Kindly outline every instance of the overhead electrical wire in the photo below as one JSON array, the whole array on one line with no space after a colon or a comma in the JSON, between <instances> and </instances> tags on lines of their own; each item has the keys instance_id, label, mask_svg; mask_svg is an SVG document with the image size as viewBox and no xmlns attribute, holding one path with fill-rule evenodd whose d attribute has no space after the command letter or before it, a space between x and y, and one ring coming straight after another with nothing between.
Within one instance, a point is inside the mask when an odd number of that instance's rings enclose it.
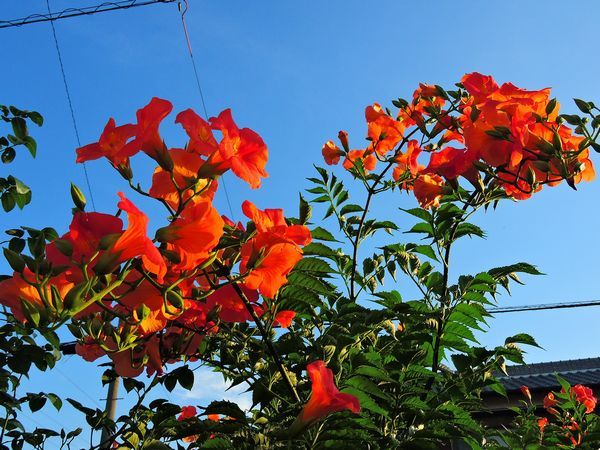
<instances>
[{"instance_id":1,"label":"overhead electrical wire","mask_svg":"<svg viewBox=\"0 0 600 450\"><path fill-rule=\"evenodd\" d=\"M54 40L63 81L74 130L78 147L81 147L81 143L72 101L62 58L60 47L58 41L55 27L53 20L50 23ZM87 187L93 209L95 212L96 208L86 163L84 161L83 168ZM51 14L51 10L49 0L46 0L47 10L48 8L48 14Z\"/></svg>"},{"instance_id":2,"label":"overhead electrical wire","mask_svg":"<svg viewBox=\"0 0 600 450\"><path fill-rule=\"evenodd\" d=\"M44 14L33 14L22 18L7 20L0 20L0 28L18 27L31 24L50 21L51 22L58 20L87 15L91 15L99 13L118 10L144 6L162 3L173 3L178 0L127 0L125 1L105 2L97 5L79 8L68 8L59 12Z\"/></svg>"},{"instance_id":3,"label":"overhead electrical wire","mask_svg":"<svg viewBox=\"0 0 600 450\"><path fill-rule=\"evenodd\" d=\"M600 306L600 300L590 300L592 301L569 302L529 305L518 305L510 307L491 308L487 310L490 314L511 313L515 312L536 311L543 310L566 309L586 307L596 306Z\"/></svg>"},{"instance_id":4,"label":"overhead electrical wire","mask_svg":"<svg viewBox=\"0 0 600 450\"><path fill-rule=\"evenodd\" d=\"M57 13L52 13L49 0L46 0L48 14L34 14L21 19L9 20L0 20L0 28L8 28L49 21L51 25L53 37L57 53L58 59L74 130L78 146L81 147L81 143L72 100L63 62L54 21L61 19L129 8L161 3L172 3L177 0L157 0L141 1L133 0L117 2L107 2L96 6L81 8L70 8ZM203 110L206 120L209 119L203 92L186 25L184 16L188 8L187 0L184 0L185 8L181 13L182 26L185 36L197 86L199 92ZM87 186L93 209L96 209L89 176L85 162L83 166ZM60 370L59 374L97 405L97 401L84 391ZM60 346L64 354L75 354L74 343L65 343ZM226 186L223 178L223 187L232 219L235 218ZM115 402L116 398L107 399L107 411L112 408L109 405ZM115 380L110 383L109 393L114 386ZM181 0L178 5L181 12ZM114 416L114 410L108 417Z\"/></svg>"},{"instance_id":5,"label":"overhead electrical wire","mask_svg":"<svg viewBox=\"0 0 600 450\"><path fill-rule=\"evenodd\" d=\"M53 36L58 55L62 75L76 136L79 146L81 146L74 111L59 44L53 22L57 20L118 10L163 3L173 3L177 1L181 16L182 25L186 40L191 63L205 118L207 121L209 117L196 63L192 49L185 20L185 14L188 9L188 0L131 0L107 2L92 6L79 8L68 8L58 12L52 12L47 0L48 14L34 14L18 19L0 20L0 28L18 27L41 22L50 22L52 26ZM232 218L235 218L228 190L223 177L222 182L228 208ZM84 171L92 205L95 211L95 206L87 169L84 162Z\"/></svg>"},{"instance_id":6,"label":"overhead electrical wire","mask_svg":"<svg viewBox=\"0 0 600 450\"><path fill-rule=\"evenodd\" d=\"M196 84L198 89L205 118L208 122L209 117L199 76L197 67L193 53L189 36L185 20L185 15L188 9L188 0L178 0L178 8L181 13L182 28L185 36L188 50L194 73ZM227 204L231 215L231 219L235 221L235 217L230 199L224 176L222 176L221 181L225 195ZM182 2L184 6L182 9Z\"/></svg>"},{"instance_id":7,"label":"overhead electrical wire","mask_svg":"<svg viewBox=\"0 0 600 450\"><path fill-rule=\"evenodd\" d=\"M58 374L62 377L69 383L72 385L89 400L93 402L100 409L100 405L97 399L93 398L90 394L80 387L72 378L67 375L60 369L58 365L55 365L55 368ZM70 354L66 356L65 363L62 365L66 364L74 355Z\"/></svg>"},{"instance_id":8,"label":"overhead electrical wire","mask_svg":"<svg viewBox=\"0 0 600 450\"><path fill-rule=\"evenodd\" d=\"M565 309L600 306L600 300L590 300L592 301L569 302L555 303L531 305L525 305L510 307L493 308L487 309L487 312L491 314L495 314L519 312L536 311L546 310ZM60 347L62 354L75 354L75 342L70 342L68 343L62 343Z\"/></svg>"}]
</instances>

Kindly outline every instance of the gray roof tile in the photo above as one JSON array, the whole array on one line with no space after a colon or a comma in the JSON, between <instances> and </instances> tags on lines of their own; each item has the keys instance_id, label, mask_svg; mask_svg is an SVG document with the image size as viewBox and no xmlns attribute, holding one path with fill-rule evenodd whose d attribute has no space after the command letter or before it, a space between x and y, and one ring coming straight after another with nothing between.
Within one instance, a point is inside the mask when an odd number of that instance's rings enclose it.
<instances>
[{"instance_id":1,"label":"gray roof tile","mask_svg":"<svg viewBox=\"0 0 600 450\"><path fill-rule=\"evenodd\" d=\"M523 365L507 366L508 377L504 374L497 374L496 377L505 387L509 391L518 390L522 385L526 385L532 390L540 389L549 390L560 386L556 379L555 373L566 379L571 385L582 384L592 387L600 385L600 358L587 358L589 359L570 360Z\"/></svg>"}]
</instances>

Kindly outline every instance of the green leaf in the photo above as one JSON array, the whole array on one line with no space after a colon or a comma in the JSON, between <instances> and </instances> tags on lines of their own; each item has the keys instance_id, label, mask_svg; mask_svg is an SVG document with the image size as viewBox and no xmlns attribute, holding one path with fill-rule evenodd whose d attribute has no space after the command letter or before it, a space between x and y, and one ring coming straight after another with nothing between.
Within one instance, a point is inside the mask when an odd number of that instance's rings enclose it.
<instances>
[{"instance_id":1,"label":"green leaf","mask_svg":"<svg viewBox=\"0 0 600 450\"><path fill-rule=\"evenodd\" d=\"M379 398L387 402L391 402L392 398L387 394L380 389L374 382L362 376L358 375L350 378L345 382L345 385L357 388L369 394Z\"/></svg>"},{"instance_id":2,"label":"green leaf","mask_svg":"<svg viewBox=\"0 0 600 450\"><path fill-rule=\"evenodd\" d=\"M7 359L7 364L10 369L15 372L19 374L25 375L27 376L31 366L32 362L30 358L28 358L24 355L16 354L15 357L11 357Z\"/></svg>"},{"instance_id":3,"label":"green leaf","mask_svg":"<svg viewBox=\"0 0 600 450\"><path fill-rule=\"evenodd\" d=\"M502 396L507 397L507 394L506 389L501 383L497 382L487 385L486 387L497 393Z\"/></svg>"},{"instance_id":4,"label":"green leaf","mask_svg":"<svg viewBox=\"0 0 600 450\"><path fill-rule=\"evenodd\" d=\"M60 340L56 332L48 330L41 332L44 337L55 349L59 349L60 345ZM60 295L57 288L54 286L52 286L52 290L53 301L56 302L60 300Z\"/></svg>"},{"instance_id":5,"label":"green leaf","mask_svg":"<svg viewBox=\"0 0 600 450\"><path fill-rule=\"evenodd\" d=\"M321 176L323 180L323 182L327 183L329 179L329 175L327 170L321 167L314 165L315 169L318 171Z\"/></svg>"},{"instance_id":6,"label":"green leaf","mask_svg":"<svg viewBox=\"0 0 600 450\"><path fill-rule=\"evenodd\" d=\"M50 401L57 411L59 411L62 407L63 402L62 401L56 394L51 393L47 393L46 396Z\"/></svg>"},{"instance_id":7,"label":"green leaf","mask_svg":"<svg viewBox=\"0 0 600 450\"><path fill-rule=\"evenodd\" d=\"M83 303L83 299L87 293L90 287L88 282L83 282L78 284L71 288L64 298L64 307L70 311L74 311L78 309Z\"/></svg>"},{"instance_id":8,"label":"green leaf","mask_svg":"<svg viewBox=\"0 0 600 450\"><path fill-rule=\"evenodd\" d=\"M527 334L523 333L520 333L513 336L506 338L505 343L505 344L514 343L519 343L540 348L542 348L535 340L533 337Z\"/></svg>"},{"instance_id":9,"label":"green leaf","mask_svg":"<svg viewBox=\"0 0 600 450\"><path fill-rule=\"evenodd\" d=\"M142 445L142 450L173 450L168 445L158 440L152 440L145 442L143 446Z\"/></svg>"},{"instance_id":10,"label":"green leaf","mask_svg":"<svg viewBox=\"0 0 600 450\"><path fill-rule=\"evenodd\" d=\"M555 374L555 376L557 380L565 392L565 393L569 393L571 387L568 381L567 382L564 378L557 374Z\"/></svg>"},{"instance_id":11,"label":"green leaf","mask_svg":"<svg viewBox=\"0 0 600 450\"><path fill-rule=\"evenodd\" d=\"M443 286L443 275L439 272L436 271L431 273L426 277L425 281L425 285L428 289L432 291L441 293Z\"/></svg>"},{"instance_id":12,"label":"green leaf","mask_svg":"<svg viewBox=\"0 0 600 450\"><path fill-rule=\"evenodd\" d=\"M393 380L387 373L387 372L382 369L373 366L363 365L358 367L358 368L354 370L354 374L359 375L364 375L370 378L373 378L389 382L393 382Z\"/></svg>"},{"instance_id":13,"label":"green leaf","mask_svg":"<svg viewBox=\"0 0 600 450\"><path fill-rule=\"evenodd\" d=\"M191 390L193 386L194 382L194 373L187 365L176 370L177 375L177 379L179 383L183 388L187 390Z\"/></svg>"},{"instance_id":14,"label":"green leaf","mask_svg":"<svg viewBox=\"0 0 600 450\"><path fill-rule=\"evenodd\" d=\"M3 208L5 212L10 212L14 207L16 203L14 198L11 192L9 192L5 191L2 195L0 199Z\"/></svg>"},{"instance_id":15,"label":"green leaf","mask_svg":"<svg viewBox=\"0 0 600 450\"><path fill-rule=\"evenodd\" d=\"M363 207L359 205L355 204L348 204L341 208L340 213L342 216L347 214L356 212L360 212L364 211Z\"/></svg>"},{"instance_id":16,"label":"green leaf","mask_svg":"<svg viewBox=\"0 0 600 450\"><path fill-rule=\"evenodd\" d=\"M219 437L215 437L210 439L203 443L200 448L205 449L232 449L234 448L231 442L225 438Z\"/></svg>"},{"instance_id":17,"label":"green leaf","mask_svg":"<svg viewBox=\"0 0 600 450\"><path fill-rule=\"evenodd\" d=\"M25 266L25 262L21 255L7 248L3 248L4 257L7 261L13 270L20 273L24 270Z\"/></svg>"},{"instance_id":18,"label":"green leaf","mask_svg":"<svg viewBox=\"0 0 600 450\"><path fill-rule=\"evenodd\" d=\"M436 261L438 261L437 254L436 256L435 252L431 246L427 245L417 245L411 250L417 253L419 253L428 257Z\"/></svg>"},{"instance_id":19,"label":"green leaf","mask_svg":"<svg viewBox=\"0 0 600 450\"><path fill-rule=\"evenodd\" d=\"M425 221L426 222L431 222L432 218L432 216L430 212L424 209L420 208L406 209L400 208L401 210L405 212L421 219Z\"/></svg>"},{"instance_id":20,"label":"green leaf","mask_svg":"<svg viewBox=\"0 0 600 450\"><path fill-rule=\"evenodd\" d=\"M380 406L365 392L359 389L352 387L347 387L349 388L344 388L341 392L352 395L358 398L361 407L370 411L377 414L387 417L389 416L389 412L385 409Z\"/></svg>"},{"instance_id":21,"label":"green leaf","mask_svg":"<svg viewBox=\"0 0 600 450\"><path fill-rule=\"evenodd\" d=\"M48 242L51 242L59 238L59 236L57 232L54 228L50 227L46 227L41 230L41 231L45 238Z\"/></svg>"},{"instance_id":22,"label":"green leaf","mask_svg":"<svg viewBox=\"0 0 600 450\"><path fill-rule=\"evenodd\" d=\"M419 222L412 227L411 230L410 230L405 233L419 233L426 234L430 236L433 236L433 229L431 225L431 224L424 222Z\"/></svg>"},{"instance_id":23,"label":"green leaf","mask_svg":"<svg viewBox=\"0 0 600 450\"><path fill-rule=\"evenodd\" d=\"M9 249L17 253L21 253L23 250L25 246L25 241L26 240L15 237L14 237L9 240Z\"/></svg>"},{"instance_id":24,"label":"green leaf","mask_svg":"<svg viewBox=\"0 0 600 450\"><path fill-rule=\"evenodd\" d=\"M294 286L300 286L308 289L316 293L324 295L329 296L335 293L331 286L327 284L322 280L318 277L315 277L303 272L294 271L289 275L288 280L289 285Z\"/></svg>"},{"instance_id":25,"label":"green leaf","mask_svg":"<svg viewBox=\"0 0 600 450\"><path fill-rule=\"evenodd\" d=\"M43 124L43 118L40 113L39 113L35 111L31 111L27 113L27 115L32 122L39 126L42 126Z\"/></svg>"},{"instance_id":26,"label":"green leaf","mask_svg":"<svg viewBox=\"0 0 600 450\"><path fill-rule=\"evenodd\" d=\"M325 245L321 243L316 242L312 242L303 248L304 255L315 255L325 257L332 259L338 254L334 250Z\"/></svg>"},{"instance_id":27,"label":"green leaf","mask_svg":"<svg viewBox=\"0 0 600 450\"><path fill-rule=\"evenodd\" d=\"M84 406L79 402L73 399L67 397L67 401L75 408L86 415L87 416L93 415L96 412L92 409Z\"/></svg>"},{"instance_id":28,"label":"green leaf","mask_svg":"<svg viewBox=\"0 0 600 450\"><path fill-rule=\"evenodd\" d=\"M324 214L323 220L329 217L334 214L335 210L335 209L334 205L330 205L327 210L325 216Z\"/></svg>"},{"instance_id":29,"label":"green leaf","mask_svg":"<svg viewBox=\"0 0 600 450\"><path fill-rule=\"evenodd\" d=\"M567 123L574 126L578 126L583 124L582 120L579 116L575 115L561 114L559 117L563 118Z\"/></svg>"},{"instance_id":30,"label":"green leaf","mask_svg":"<svg viewBox=\"0 0 600 450\"><path fill-rule=\"evenodd\" d=\"M26 194L30 192L30 188L18 179L14 178L15 188L16 193L21 194Z\"/></svg>"},{"instance_id":31,"label":"green leaf","mask_svg":"<svg viewBox=\"0 0 600 450\"><path fill-rule=\"evenodd\" d=\"M309 204L303 197L300 193L299 195L299 216L300 224L306 224L310 219L312 215L312 208Z\"/></svg>"},{"instance_id":32,"label":"green leaf","mask_svg":"<svg viewBox=\"0 0 600 450\"><path fill-rule=\"evenodd\" d=\"M25 206L30 203L32 197L32 193L33 192L29 191L25 194L22 194L14 193L13 196L15 200L16 205L21 209Z\"/></svg>"},{"instance_id":33,"label":"green leaf","mask_svg":"<svg viewBox=\"0 0 600 450\"><path fill-rule=\"evenodd\" d=\"M322 195L318 197L317 197L312 200L313 203L325 203L330 201L330 197L327 195Z\"/></svg>"},{"instance_id":34,"label":"green leaf","mask_svg":"<svg viewBox=\"0 0 600 450\"><path fill-rule=\"evenodd\" d=\"M344 190L337 196L336 201L336 206L338 206L340 205L349 199L349 195L348 191Z\"/></svg>"},{"instance_id":35,"label":"green leaf","mask_svg":"<svg viewBox=\"0 0 600 450\"><path fill-rule=\"evenodd\" d=\"M453 416L451 420L465 429L471 431L475 433L479 432L481 425L472 418L470 413L453 403L445 403L438 408L438 411L443 412L449 412Z\"/></svg>"},{"instance_id":36,"label":"green leaf","mask_svg":"<svg viewBox=\"0 0 600 450\"><path fill-rule=\"evenodd\" d=\"M518 272L523 273L534 275L545 275L536 268L536 267L528 263L520 262L512 265L499 267L491 269L487 272L496 279L502 276L506 276L512 273Z\"/></svg>"},{"instance_id":37,"label":"green leaf","mask_svg":"<svg viewBox=\"0 0 600 450\"><path fill-rule=\"evenodd\" d=\"M392 291L381 291L373 294L376 297L382 299L382 302L378 302L389 308L391 308L399 304L403 303L401 294L398 291L394 290Z\"/></svg>"},{"instance_id":38,"label":"green leaf","mask_svg":"<svg viewBox=\"0 0 600 450\"><path fill-rule=\"evenodd\" d=\"M14 159L16 155L16 152L13 147L8 147L3 151L0 157L1 161L6 164L11 163Z\"/></svg>"},{"instance_id":39,"label":"green leaf","mask_svg":"<svg viewBox=\"0 0 600 450\"><path fill-rule=\"evenodd\" d=\"M388 231L391 230L398 230L398 226L393 222L389 221L377 221L376 223L375 221L371 227L371 229L377 230L375 229L384 229Z\"/></svg>"},{"instance_id":40,"label":"green leaf","mask_svg":"<svg viewBox=\"0 0 600 450\"><path fill-rule=\"evenodd\" d=\"M323 241L338 242L332 234L328 231L323 228L319 227L315 227L315 228L311 230L311 235L313 239L321 240Z\"/></svg>"},{"instance_id":41,"label":"green leaf","mask_svg":"<svg viewBox=\"0 0 600 450\"><path fill-rule=\"evenodd\" d=\"M22 237L23 237L24 233L24 231L20 229L8 229L10 230L6 230L5 233L11 236Z\"/></svg>"},{"instance_id":42,"label":"green leaf","mask_svg":"<svg viewBox=\"0 0 600 450\"><path fill-rule=\"evenodd\" d=\"M206 415L213 414L220 414L225 416L232 417L237 420L246 421L246 414L240 408L237 404L229 401L213 401L206 407L204 412Z\"/></svg>"},{"instance_id":43,"label":"green leaf","mask_svg":"<svg viewBox=\"0 0 600 450\"><path fill-rule=\"evenodd\" d=\"M177 383L177 378L173 375L175 374L169 374L163 378L163 384L167 391L172 392L175 387Z\"/></svg>"},{"instance_id":44,"label":"green leaf","mask_svg":"<svg viewBox=\"0 0 600 450\"><path fill-rule=\"evenodd\" d=\"M327 190L325 188L318 186L317 187L305 190L308 192L313 194L317 194L319 195L323 194L327 194Z\"/></svg>"},{"instance_id":45,"label":"green leaf","mask_svg":"<svg viewBox=\"0 0 600 450\"><path fill-rule=\"evenodd\" d=\"M450 334L458 337L463 338L475 343L479 343L475 337L472 331L466 326L460 323L456 322L452 322L447 324L444 331L445 334Z\"/></svg>"},{"instance_id":46,"label":"green leaf","mask_svg":"<svg viewBox=\"0 0 600 450\"><path fill-rule=\"evenodd\" d=\"M34 138L30 136L26 136L23 140L23 143L28 150L34 159L36 157L37 151L37 144Z\"/></svg>"},{"instance_id":47,"label":"green leaf","mask_svg":"<svg viewBox=\"0 0 600 450\"><path fill-rule=\"evenodd\" d=\"M328 263L321 259L317 258L304 257L295 265L295 270L299 270L312 272L329 273L334 273L336 272Z\"/></svg>"},{"instance_id":48,"label":"green leaf","mask_svg":"<svg viewBox=\"0 0 600 450\"><path fill-rule=\"evenodd\" d=\"M13 131L15 135L18 139L23 140L28 134L26 120L20 117L15 117L11 119L11 123Z\"/></svg>"},{"instance_id":49,"label":"green leaf","mask_svg":"<svg viewBox=\"0 0 600 450\"><path fill-rule=\"evenodd\" d=\"M29 407L32 412L35 412L43 408L47 400L47 398L42 394L29 394L30 397L28 403L29 403Z\"/></svg>"},{"instance_id":50,"label":"green leaf","mask_svg":"<svg viewBox=\"0 0 600 450\"><path fill-rule=\"evenodd\" d=\"M455 240L463 236L477 236L483 238L487 237L485 233L482 229L475 225L470 223L462 223L458 225L455 234Z\"/></svg>"},{"instance_id":51,"label":"green leaf","mask_svg":"<svg viewBox=\"0 0 600 450\"><path fill-rule=\"evenodd\" d=\"M21 297L22 310L27 320L37 327L40 323L41 316L40 314L40 310L30 302Z\"/></svg>"}]
</instances>

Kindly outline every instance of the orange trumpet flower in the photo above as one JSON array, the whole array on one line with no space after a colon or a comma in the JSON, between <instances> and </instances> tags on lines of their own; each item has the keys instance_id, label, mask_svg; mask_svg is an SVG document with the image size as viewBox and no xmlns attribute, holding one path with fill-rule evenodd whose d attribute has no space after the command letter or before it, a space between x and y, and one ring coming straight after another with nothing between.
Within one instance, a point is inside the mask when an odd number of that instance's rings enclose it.
<instances>
[{"instance_id":1,"label":"orange trumpet flower","mask_svg":"<svg viewBox=\"0 0 600 450\"><path fill-rule=\"evenodd\" d=\"M345 410L348 410L356 414L360 413L360 404L358 399L354 396L350 394L341 393L336 386L334 382L333 372L327 368L323 361L319 360L308 364L307 371L312 384L312 392L309 400L296 419L291 428L291 434L296 434L305 428L333 413Z\"/></svg>"}]
</instances>

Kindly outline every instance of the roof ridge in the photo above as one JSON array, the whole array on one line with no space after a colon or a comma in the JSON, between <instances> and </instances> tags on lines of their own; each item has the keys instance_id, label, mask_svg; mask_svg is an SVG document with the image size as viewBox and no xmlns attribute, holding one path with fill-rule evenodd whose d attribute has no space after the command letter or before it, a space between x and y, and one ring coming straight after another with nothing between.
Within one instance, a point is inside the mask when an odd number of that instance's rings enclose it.
<instances>
[{"instance_id":1,"label":"roof ridge","mask_svg":"<svg viewBox=\"0 0 600 450\"><path fill-rule=\"evenodd\" d=\"M565 360L561 360L541 362L531 363L519 364L508 366L509 368L512 367L529 367L538 365L551 364L563 363L578 362L595 360L599 360L600 362L600 357L588 357L590 358L569 359Z\"/></svg>"},{"instance_id":2,"label":"roof ridge","mask_svg":"<svg viewBox=\"0 0 600 450\"><path fill-rule=\"evenodd\" d=\"M556 374L567 374L586 373L592 371L600 370L600 357L586 358L568 360L564 360L527 364L510 365L506 367L508 374L502 373L495 374L496 378L504 379L517 377L536 376L550 376Z\"/></svg>"},{"instance_id":3,"label":"roof ridge","mask_svg":"<svg viewBox=\"0 0 600 450\"><path fill-rule=\"evenodd\" d=\"M573 373L577 373L589 371L593 371L600 370L600 366L596 367L590 367L577 369L565 370L555 370L551 372L522 373L518 374L508 374L510 375L503 374L495 377L498 378L510 378L528 376L536 376L551 375L560 374L558 375Z\"/></svg>"}]
</instances>

